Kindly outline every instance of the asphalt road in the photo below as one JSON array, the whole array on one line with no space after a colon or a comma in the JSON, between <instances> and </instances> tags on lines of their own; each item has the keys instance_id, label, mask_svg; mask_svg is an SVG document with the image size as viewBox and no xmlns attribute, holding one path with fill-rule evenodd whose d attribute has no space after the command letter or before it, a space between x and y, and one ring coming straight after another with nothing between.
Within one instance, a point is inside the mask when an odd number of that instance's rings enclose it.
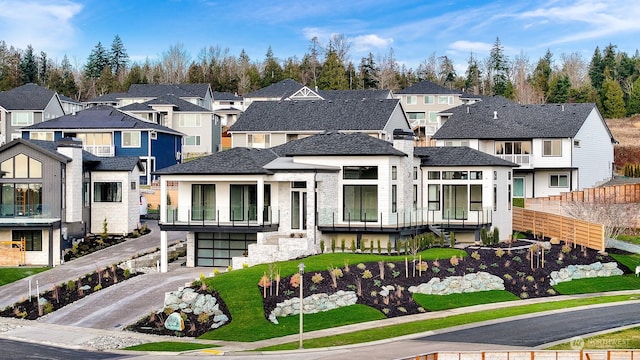
<instances>
[{"instance_id":1,"label":"asphalt road","mask_svg":"<svg viewBox=\"0 0 640 360\"><path fill-rule=\"evenodd\" d=\"M120 354L101 352L96 352L55 347L45 345L21 342L10 340L0 339L1 358L4 360L30 360L35 359L58 360L78 360L123 359L130 357Z\"/></svg>"}]
</instances>

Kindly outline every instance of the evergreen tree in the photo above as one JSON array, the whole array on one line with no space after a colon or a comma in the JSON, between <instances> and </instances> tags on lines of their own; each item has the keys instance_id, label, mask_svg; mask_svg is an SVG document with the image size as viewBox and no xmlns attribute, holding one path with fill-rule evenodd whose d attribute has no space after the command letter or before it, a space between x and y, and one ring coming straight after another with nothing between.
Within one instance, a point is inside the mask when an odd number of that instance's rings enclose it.
<instances>
[{"instance_id":1,"label":"evergreen tree","mask_svg":"<svg viewBox=\"0 0 640 360\"><path fill-rule=\"evenodd\" d=\"M342 63L335 52L330 50L327 54L325 61L322 67L321 73L318 79L318 87L323 90L344 90L348 89L348 82L343 64Z\"/></svg>"},{"instance_id":2,"label":"evergreen tree","mask_svg":"<svg viewBox=\"0 0 640 360\"><path fill-rule=\"evenodd\" d=\"M269 46L264 64L264 69L262 75L262 86L265 87L274 83L276 83L284 79L283 74L282 68L274 56L271 46Z\"/></svg>"},{"instance_id":3,"label":"evergreen tree","mask_svg":"<svg viewBox=\"0 0 640 360\"><path fill-rule=\"evenodd\" d=\"M601 93L602 103L601 112L604 118L621 118L625 116L626 112L622 90L618 82L610 78L606 78L603 83Z\"/></svg>"},{"instance_id":4,"label":"evergreen tree","mask_svg":"<svg viewBox=\"0 0 640 360\"><path fill-rule=\"evenodd\" d=\"M104 67L100 77L96 82L96 95L99 96L113 92L116 92L118 89L118 83L111 70L109 66Z\"/></svg>"},{"instance_id":5,"label":"evergreen tree","mask_svg":"<svg viewBox=\"0 0 640 360\"><path fill-rule=\"evenodd\" d=\"M440 59L439 73L438 75L440 82L440 84L447 88L451 89L454 82L457 76L455 70L453 63L449 57L443 55Z\"/></svg>"},{"instance_id":6,"label":"evergreen tree","mask_svg":"<svg viewBox=\"0 0 640 360\"><path fill-rule=\"evenodd\" d=\"M577 88L570 88L568 92L568 97L566 102L573 103L599 103L599 96L596 90L592 86L588 85L584 85Z\"/></svg>"},{"instance_id":7,"label":"evergreen tree","mask_svg":"<svg viewBox=\"0 0 640 360\"><path fill-rule=\"evenodd\" d=\"M48 63L47 56L45 52L41 51L40 55L40 59L39 63L40 63L39 73L38 78L39 76L39 83L44 86L48 88L49 76L50 66Z\"/></svg>"},{"instance_id":8,"label":"evergreen tree","mask_svg":"<svg viewBox=\"0 0 640 360\"><path fill-rule=\"evenodd\" d=\"M128 90L132 84L147 84L148 81L139 64L134 64L129 71L123 85L123 90Z\"/></svg>"},{"instance_id":9,"label":"evergreen tree","mask_svg":"<svg viewBox=\"0 0 640 360\"><path fill-rule=\"evenodd\" d=\"M109 64L112 70L114 75L119 75L125 72L127 64L128 64L129 58L123 43L120 37L116 34L111 45L110 58Z\"/></svg>"},{"instance_id":10,"label":"evergreen tree","mask_svg":"<svg viewBox=\"0 0 640 360\"><path fill-rule=\"evenodd\" d=\"M20 64L20 68L22 75L22 79L23 83L37 83L38 75L38 68L35 56L34 55L32 46L28 45L26 50L21 60Z\"/></svg>"},{"instance_id":11,"label":"evergreen tree","mask_svg":"<svg viewBox=\"0 0 640 360\"><path fill-rule=\"evenodd\" d=\"M547 99L549 95L550 85L550 81L552 70L552 53L548 49L545 54L538 62L532 76L531 81L532 86L543 95L544 98Z\"/></svg>"},{"instance_id":12,"label":"evergreen tree","mask_svg":"<svg viewBox=\"0 0 640 360\"><path fill-rule=\"evenodd\" d=\"M89 79L96 79L100 77L104 68L108 66L110 62L107 52L100 41L91 52L89 56L85 65L85 77Z\"/></svg>"},{"instance_id":13,"label":"evergreen tree","mask_svg":"<svg viewBox=\"0 0 640 360\"><path fill-rule=\"evenodd\" d=\"M504 96L508 98L513 97L513 87L509 85L508 74L509 70L508 63L508 58L504 53L504 49L500 42L499 38L497 38L490 52L489 59L489 66L492 72L492 82L493 94Z\"/></svg>"},{"instance_id":14,"label":"evergreen tree","mask_svg":"<svg viewBox=\"0 0 640 360\"><path fill-rule=\"evenodd\" d=\"M359 68L360 76L360 81L362 89L377 89L379 84L379 70L377 67L372 53L369 53L367 57L362 57Z\"/></svg>"},{"instance_id":15,"label":"evergreen tree","mask_svg":"<svg viewBox=\"0 0 640 360\"><path fill-rule=\"evenodd\" d=\"M286 78L292 79L296 81L301 82L301 70L300 63L296 57L290 57L285 61L285 65L283 69L283 77Z\"/></svg>"},{"instance_id":16,"label":"evergreen tree","mask_svg":"<svg viewBox=\"0 0 640 360\"><path fill-rule=\"evenodd\" d=\"M634 81L632 89L629 95L627 109L627 114L630 115L640 114L640 77Z\"/></svg>"},{"instance_id":17,"label":"evergreen tree","mask_svg":"<svg viewBox=\"0 0 640 360\"><path fill-rule=\"evenodd\" d=\"M79 100L79 92L71 65L66 55L63 58L61 65L62 69L62 88L58 92L63 94L74 99Z\"/></svg>"},{"instance_id":18,"label":"evergreen tree","mask_svg":"<svg viewBox=\"0 0 640 360\"><path fill-rule=\"evenodd\" d=\"M596 47L593 55L591 61L589 68L589 77L591 81L592 86L598 91L601 89L605 78L604 68L604 64L601 53L599 47Z\"/></svg>"},{"instance_id":19,"label":"evergreen tree","mask_svg":"<svg viewBox=\"0 0 640 360\"><path fill-rule=\"evenodd\" d=\"M552 78L550 82L549 90L547 100L548 103L566 103L569 95L569 89L571 88L571 84L568 75L564 74L560 74Z\"/></svg>"},{"instance_id":20,"label":"evergreen tree","mask_svg":"<svg viewBox=\"0 0 640 360\"><path fill-rule=\"evenodd\" d=\"M473 53L471 53L468 59L468 64L466 72L466 76L464 85L466 91L479 96L481 89L480 90L481 83L481 73L479 65L477 59L474 58Z\"/></svg>"}]
</instances>

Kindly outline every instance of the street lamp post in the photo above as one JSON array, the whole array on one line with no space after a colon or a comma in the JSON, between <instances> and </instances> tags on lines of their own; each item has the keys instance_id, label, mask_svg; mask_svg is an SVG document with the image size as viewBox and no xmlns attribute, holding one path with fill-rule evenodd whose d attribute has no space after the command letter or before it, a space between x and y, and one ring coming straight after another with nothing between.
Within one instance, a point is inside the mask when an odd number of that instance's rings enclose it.
<instances>
[{"instance_id":1,"label":"street lamp post","mask_svg":"<svg viewBox=\"0 0 640 360\"><path fill-rule=\"evenodd\" d=\"M299 313L299 348L303 350L303 278L304 270L305 266L304 263L299 263L298 267L300 278L300 290Z\"/></svg>"}]
</instances>

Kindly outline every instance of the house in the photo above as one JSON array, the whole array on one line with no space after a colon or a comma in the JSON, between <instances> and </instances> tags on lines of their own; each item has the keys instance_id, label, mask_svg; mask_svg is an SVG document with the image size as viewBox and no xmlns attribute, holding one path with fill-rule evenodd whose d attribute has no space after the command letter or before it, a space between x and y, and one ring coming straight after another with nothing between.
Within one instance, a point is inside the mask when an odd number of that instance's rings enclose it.
<instances>
[{"instance_id":1,"label":"house","mask_svg":"<svg viewBox=\"0 0 640 360\"><path fill-rule=\"evenodd\" d=\"M166 95L171 95L209 110L213 110L213 93L209 84L206 83L202 84L132 84L127 92L122 94L118 98L119 102L117 107L125 106L134 103L142 103Z\"/></svg>"},{"instance_id":2,"label":"house","mask_svg":"<svg viewBox=\"0 0 640 360\"><path fill-rule=\"evenodd\" d=\"M113 107L104 105L90 108L73 114L66 115L30 126L21 129L23 139L41 139L56 140L67 137L76 137L81 139L85 150L97 156L103 157L126 156L134 156L140 159L145 169L141 174L140 180L141 184L150 184L152 180L151 173L157 168L162 168L179 163L182 158L182 140L183 134L170 128L135 117Z\"/></svg>"},{"instance_id":3,"label":"house","mask_svg":"<svg viewBox=\"0 0 640 360\"><path fill-rule=\"evenodd\" d=\"M63 108L64 114L71 114L82 110L85 108L85 104L79 101L73 99L69 97L63 95L59 95L59 98Z\"/></svg>"},{"instance_id":4,"label":"house","mask_svg":"<svg viewBox=\"0 0 640 360\"><path fill-rule=\"evenodd\" d=\"M245 109L244 98L235 94L224 92L219 92L213 91L213 107L214 113L220 117L223 131L224 132L232 125L234 124L238 117Z\"/></svg>"},{"instance_id":5,"label":"house","mask_svg":"<svg viewBox=\"0 0 640 360\"><path fill-rule=\"evenodd\" d=\"M61 116L65 114L60 98L56 92L47 89L33 83L29 83L13 89L2 92L0 92L0 142L4 143L12 140L21 137L20 130L23 127L28 126Z\"/></svg>"},{"instance_id":6,"label":"house","mask_svg":"<svg viewBox=\"0 0 640 360\"><path fill-rule=\"evenodd\" d=\"M521 105L499 97L485 99L481 102L471 105L465 105L447 110L448 119L433 137L437 146L458 146L463 145L521 165L513 172L513 196L522 198L543 197L596 186L611 179L613 174L613 149L615 141L597 107L593 103L564 104Z\"/></svg>"},{"instance_id":7,"label":"house","mask_svg":"<svg viewBox=\"0 0 640 360\"><path fill-rule=\"evenodd\" d=\"M431 144L431 138L446 120L438 115L443 111L464 104L470 104L480 100L480 97L464 93L463 91L447 88L425 80L404 89L395 92L394 97L400 99L412 128L419 138L419 144L423 145L427 145Z\"/></svg>"},{"instance_id":8,"label":"house","mask_svg":"<svg viewBox=\"0 0 640 360\"><path fill-rule=\"evenodd\" d=\"M333 242L368 246L394 247L407 238L428 231L456 231L462 238L477 239L481 227L492 229L494 219L503 227L503 234L510 234L510 200L507 193L498 193L495 189L510 186L511 170L516 165L469 148L450 148L435 153L430 150L414 149L414 137L411 131L395 130L390 140L377 138L362 132L347 133L334 131L311 135L269 148L235 147L226 151L156 171L160 182L161 271L167 271L167 231L187 231L187 266L238 267L295 258L317 253L322 241L328 247ZM166 199L168 183L178 183L178 202L168 206Z\"/></svg>"},{"instance_id":9,"label":"house","mask_svg":"<svg viewBox=\"0 0 640 360\"><path fill-rule=\"evenodd\" d=\"M394 129L411 130L404 113L401 105L397 99L344 99L346 100L292 101L254 101L239 118L229 131L232 139L232 147L266 148L280 145L293 140L327 131L358 132L391 141Z\"/></svg>"},{"instance_id":10,"label":"house","mask_svg":"<svg viewBox=\"0 0 640 360\"><path fill-rule=\"evenodd\" d=\"M63 249L69 245L72 239L83 238L87 232L102 233L102 222L105 218L109 224L109 233L127 234L139 226L138 212L139 176L142 166L137 158L98 158L82 150L82 141L66 138L55 141L29 140L18 138L0 147L0 168L2 172L0 198L0 237L4 240L10 239L18 246L0 247L1 265L37 265L54 266L60 264Z\"/></svg>"}]
</instances>

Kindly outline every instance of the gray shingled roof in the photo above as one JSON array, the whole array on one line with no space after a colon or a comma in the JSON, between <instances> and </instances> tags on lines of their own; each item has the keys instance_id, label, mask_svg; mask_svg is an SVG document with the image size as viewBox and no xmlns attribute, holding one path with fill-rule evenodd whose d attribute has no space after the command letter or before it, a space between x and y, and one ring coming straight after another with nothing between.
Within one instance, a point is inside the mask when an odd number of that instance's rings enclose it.
<instances>
[{"instance_id":1,"label":"gray shingled roof","mask_svg":"<svg viewBox=\"0 0 640 360\"><path fill-rule=\"evenodd\" d=\"M22 128L22 130L48 129L52 130L73 129L109 129L142 130L151 130L178 135L183 134L170 128L153 123L144 121L129 115L111 106L102 105L80 111L75 114L66 115Z\"/></svg>"},{"instance_id":2,"label":"gray shingled roof","mask_svg":"<svg viewBox=\"0 0 640 360\"><path fill-rule=\"evenodd\" d=\"M362 133L351 133L347 134L338 132L327 132L289 142L273 148L274 151L281 156L367 156L378 155L406 156L408 155L394 148L392 143L384 140L378 139Z\"/></svg>"},{"instance_id":3,"label":"gray shingled roof","mask_svg":"<svg viewBox=\"0 0 640 360\"><path fill-rule=\"evenodd\" d=\"M337 100L352 99L356 100L365 99L387 99L392 98L390 90L384 90L369 89L365 90L318 90L317 93L325 100Z\"/></svg>"},{"instance_id":4,"label":"gray shingled roof","mask_svg":"<svg viewBox=\"0 0 640 360\"><path fill-rule=\"evenodd\" d=\"M122 98L159 97L165 95L173 95L179 97L198 97L205 98L210 87L209 84L203 83L205 84L131 84L128 92L123 94Z\"/></svg>"},{"instance_id":5,"label":"gray shingled roof","mask_svg":"<svg viewBox=\"0 0 640 360\"><path fill-rule=\"evenodd\" d=\"M421 166L495 166L518 167L519 165L488 154L482 152L465 146L457 147L418 147L414 148L414 155L421 158Z\"/></svg>"},{"instance_id":6,"label":"gray shingled roof","mask_svg":"<svg viewBox=\"0 0 640 360\"><path fill-rule=\"evenodd\" d=\"M68 162L72 160L70 158L56 151L57 147L54 142L46 141L34 140L30 140L19 138L17 138L1 146L0 147L0 152L3 152L8 149L17 145L22 144L35 150L46 154L49 156L62 162Z\"/></svg>"},{"instance_id":7,"label":"gray shingled roof","mask_svg":"<svg viewBox=\"0 0 640 360\"><path fill-rule=\"evenodd\" d=\"M70 103L78 104L82 104L82 103L76 100L66 96L60 94L58 95L61 101L64 101Z\"/></svg>"},{"instance_id":8,"label":"gray shingled roof","mask_svg":"<svg viewBox=\"0 0 640 360\"><path fill-rule=\"evenodd\" d=\"M98 159L100 160L92 169L92 171L129 171L133 170L137 166L142 172L143 167L139 157L129 156L118 156L116 157L103 157Z\"/></svg>"},{"instance_id":9,"label":"gray shingled roof","mask_svg":"<svg viewBox=\"0 0 640 360\"><path fill-rule=\"evenodd\" d=\"M397 91L396 90L396 94L430 94L434 95L443 94L462 94L462 91L457 89L450 89L426 80L420 82L401 90Z\"/></svg>"},{"instance_id":10,"label":"gray shingled roof","mask_svg":"<svg viewBox=\"0 0 640 360\"><path fill-rule=\"evenodd\" d=\"M196 174L224 174L228 175L251 174L269 174L272 172L264 169L264 165L277 158L276 153L269 149L230 148L230 149L183 163L170 166L156 171L153 173L159 175Z\"/></svg>"},{"instance_id":11,"label":"gray shingled roof","mask_svg":"<svg viewBox=\"0 0 640 360\"><path fill-rule=\"evenodd\" d=\"M35 84L30 83L0 93L0 106L8 110L44 110L54 96L55 92L47 89Z\"/></svg>"},{"instance_id":12,"label":"gray shingled roof","mask_svg":"<svg viewBox=\"0 0 640 360\"><path fill-rule=\"evenodd\" d=\"M241 132L250 131L263 132L268 131L272 132L287 131L311 131L352 130L356 131L375 130L381 130L385 127L398 104L399 100L395 99L373 100L348 100L332 101L328 100L310 101L269 101L253 102L231 127L230 132Z\"/></svg>"},{"instance_id":13,"label":"gray shingled roof","mask_svg":"<svg viewBox=\"0 0 640 360\"><path fill-rule=\"evenodd\" d=\"M522 105L501 99L483 99L483 101L470 105L463 105L446 111L452 115L434 135L433 139L520 139L543 138L573 138L581 128L587 117L596 107L594 103L566 104Z\"/></svg>"},{"instance_id":14,"label":"gray shingled roof","mask_svg":"<svg viewBox=\"0 0 640 360\"><path fill-rule=\"evenodd\" d=\"M120 108L119 109L127 111L143 110L145 106L148 110L152 110L150 105L172 105L175 112L212 112L204 107L199 106L173 95L163 95L156 98L149 100L138 105L134 103L128 105Z\"/></svg>"},{"instance_id":15,"label":"gray shingled roof","mask_svg":"<svg viewBox=\"0 0 640 360\"><path fill-rule=\"evenodd\" d=\"M118 92L116 93L110 93L95 97L85 102L88 103L98 103L111 102L115 102L115 103L119 102L119 99L123 97L126 93Z\"/></svg>"},{"instance_id":16,"label":"gray shingled roof","mask_svg":"<svg viewBox=\"0 0 640 360\"><path fill-rule=\"evenodd\" d=\"M214 90L213 95L214 100L236 101L243 101L243 97L227 92L219 92L215 91Z\"/></svg>"},{"instance_id":17,"label":"gray shingled roof","mask_svg":"<svg viewBox=\"0 0 640 360\"><path fill-rule=\"evenodd\" d=\"M304 85L303 85L296 81L291 79L286 79L279 82L249 93L244 96L246 98L273 98L284 99L290 96L294 93L300 90Z\"/></svg>"}]
</instances>

